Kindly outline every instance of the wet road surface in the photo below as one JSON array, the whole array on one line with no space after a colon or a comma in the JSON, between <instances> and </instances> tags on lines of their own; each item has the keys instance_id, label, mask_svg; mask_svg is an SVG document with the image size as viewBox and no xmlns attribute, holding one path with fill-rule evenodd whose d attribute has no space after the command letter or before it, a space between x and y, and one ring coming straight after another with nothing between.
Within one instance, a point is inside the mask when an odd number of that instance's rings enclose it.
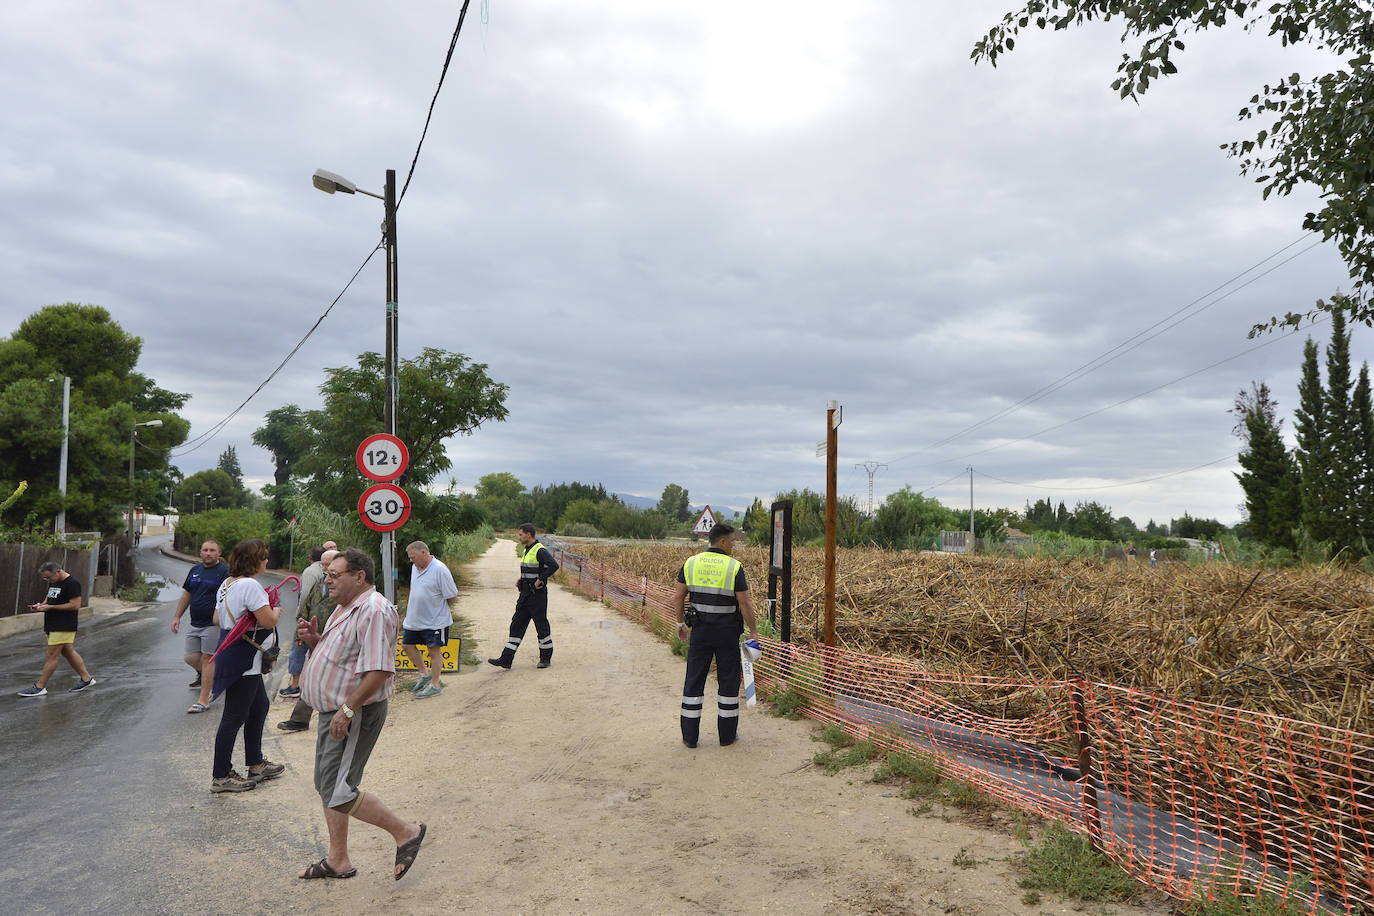
<instances>
[{"instance_id":1,"label":"wet road surface","mask_svg":"<svg viewBox=\"0 0 1374 916\"><path fill-rule=\"evenodd\" d=\"M182 660L182 636L170 633L170 624L189 563L162 556L155 548L162 539L144 538L137 561L140 570L171 580L159 603L116 616L82 618L76 645L97 683L83 693L68 692L78 679L64 659L48 684L47 697L24 699L14 693L33 682L42 667L44 639L41 629L0 640L0 892L0 913L183 913L186 901L166 892L178 879L159 866L167 848L205 845L206 817L193 811L219 800L208 793L214 734L222 705L217 700L206 715L185 714L196 694L187 686L195 675ZM272 757L271 732L283 705L275 701L268 720L266 754ZM249 825L227 824L227 842ZM284 616L295 608L294 594L283 596ZM244 842L262 841L260 822ZM262 576L264 584L274 584L279 577ZM235 758L242 765L241 739Z\"/></svg>"}]
</instances>

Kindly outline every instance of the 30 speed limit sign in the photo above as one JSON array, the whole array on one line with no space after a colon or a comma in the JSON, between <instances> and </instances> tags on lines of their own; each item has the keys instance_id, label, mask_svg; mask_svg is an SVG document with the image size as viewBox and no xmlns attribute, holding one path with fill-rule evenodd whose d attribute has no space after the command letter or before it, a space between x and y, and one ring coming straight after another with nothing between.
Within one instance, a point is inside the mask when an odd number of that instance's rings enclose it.
<instances>
[{"instance_id":1,"label":"30 speed limit sign","mask_svg":"<svg viewBox=\"0 0 1374 916\"><path fill-rule=\"evenodd\" d=\"M359 500L358 509L361 519L369 528L383 533L396 530L405 524L410 514L411 508L408 496L401 487L388 483L378 483L366 489Z\"/></svg>"},{"instance_id":2,"label":"30 speed limit sign","mask_svg":"<svg viewBox=\"0 0 1374 916\"><path fill-rule=\"evenodd\" d=\"M359 446L355 455L357 467L364 476L374 481L387 482L397 479L407 468L409 459L408 450L403 441L395 436L383 433L367 437Z\"/></svg>"}]
</instances>

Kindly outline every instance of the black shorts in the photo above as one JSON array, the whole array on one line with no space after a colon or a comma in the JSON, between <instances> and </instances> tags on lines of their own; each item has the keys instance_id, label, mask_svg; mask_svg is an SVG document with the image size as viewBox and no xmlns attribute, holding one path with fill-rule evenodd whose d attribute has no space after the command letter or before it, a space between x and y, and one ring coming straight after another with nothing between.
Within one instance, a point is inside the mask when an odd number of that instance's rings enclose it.
<instances>
[{"instance_id":1,"label":"black shorts","mask_svg":"<svg viewBox=\"0 0 1374 916\"><path fill-rule=\"evenodd\" d=\"M449 640L450 627L446 627L439 629L431 629L415 630L404 628L402 645L410 645L425 646L431 648L442 648L446 646Z\"/></svg>"}]
</instances>

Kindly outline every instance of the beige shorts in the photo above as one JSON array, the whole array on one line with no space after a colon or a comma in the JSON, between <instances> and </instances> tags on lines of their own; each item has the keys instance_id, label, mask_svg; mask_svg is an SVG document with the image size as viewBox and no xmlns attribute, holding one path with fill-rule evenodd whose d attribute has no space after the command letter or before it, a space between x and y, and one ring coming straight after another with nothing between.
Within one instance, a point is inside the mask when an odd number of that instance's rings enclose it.
<instances>
[{"instance_id":1,"label":"beige shorts","mask_svg":"<svg viewBox=\"0 0 1374 916\"><path fill-rule=\"evenodd\" d=\"M56 631L47 633L47 645L51 646L56 645L73 644L76 637L76 631Z\"/></svg>"}]
</instances>

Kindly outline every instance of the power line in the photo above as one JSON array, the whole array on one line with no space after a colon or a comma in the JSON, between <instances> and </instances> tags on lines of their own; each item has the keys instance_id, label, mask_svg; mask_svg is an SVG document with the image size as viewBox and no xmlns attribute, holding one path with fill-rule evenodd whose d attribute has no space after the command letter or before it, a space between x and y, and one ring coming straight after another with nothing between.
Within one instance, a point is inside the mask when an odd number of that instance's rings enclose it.
<instances>
[{"instance_id":1,"label":"power line","mask_svg":"<svg viewBox=\"0 0 1374 916\"><path fill-rule=\"evenodd\" d=\"M344 287L324 312L277 366L234 410L204 433L168 452L168 458L179 457L193 452L217 435L289 362L318 328L380 248L380 244L372 249ZM397 209L404 197L414 173L427 133L438 97L443 86L462 27L470 1L464 0L455 29L450 41L437 85L432 97L424 124L403 186L397 199Z\"/></svg>"},{"instance_id":2,"label":"power line","mask_svg":"<svg viewBox=\"0 0 1374 916\"><path fill-rule=\"evenodd\" d=\"M889 460L893 463L906 460L959 439L1051 394L1094 371L1107 365L1149 341L1210 308L1321 244L1321 238L1301 250L1176 321L1172 320L1288 250L1315 233L1308 232L1244 270L1101 354L999 411L921 449Z\"/></svg>"},{"instance_id":3,"label":"power line","mask_svg":"<svg viewBox=\"0 0 1374 916\"><path fill-rule=\"evenodd\" d=\"M415 170L439 94L442 88L464 21L470 0L464 0L445 58L437 85L430 103L424 126L405 180L396 201L396 207L398 211ZM490 17L484 4L484 22Z\"/></svg>"},{"instance_id":4,"label":"power line","mask_svg":"<svg viewBox=\"0 0 1374 916\"><path fill-rule=\"evenodd\" d=\"M1238 452L1221 458L1188 468L1138 480L1097 486L1061 487L1049 486L1006 480L975 469L976 473L985 478L1013 486L1019 486L1047 490L1073 492L1104 490L1139 485L1182 475L1238 458Z\"/></svg>"},{"instance_id":5,"label":"power line","mask_svg":"<svg viewBox=\"0 0 1374 916\"><path fill-rule=\"evenodd\" d=\"M339 293L311 327L264 380L235 408L226 416L204 433L168 452L168 459L191 453L209 441L233 419L289 362L318 328L347 291L381 246L379 245L372 249Z\"/></svg>"}]
</instances>

